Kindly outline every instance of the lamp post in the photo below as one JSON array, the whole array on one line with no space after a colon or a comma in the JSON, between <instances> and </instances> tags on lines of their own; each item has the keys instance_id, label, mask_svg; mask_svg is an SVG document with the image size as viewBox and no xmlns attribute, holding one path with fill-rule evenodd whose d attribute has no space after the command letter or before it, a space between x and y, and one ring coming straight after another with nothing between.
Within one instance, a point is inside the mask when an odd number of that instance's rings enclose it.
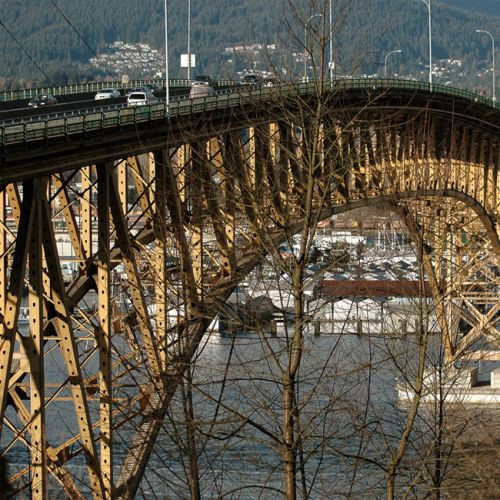
<instances>
[{"instance_id":1,"label":"lamp post","mask_svg":"<svg viewBox=\"0 0 500 500\"><path fill-rule=\"evenodd\" d=\"M495 103L496 101L496 90L495 69L495 44L493 35L489 32L490 31L480 29L476 29L477 34L478 33L485 33L490 36L492 43L492 73L493 71L492 78L492 98Z\"/></svg>"},{"instance_id":2,"label":"lamp post","mask_svg":"<svg viewBox=\"0 0 500 500\"><path fill-rule=\"evenodd\" d=\"M333 32L332 28L333 24L332 19L332 0L329 0L329 67L330 81L334 80L333 79L333 71L334 67L333 58Z\"/></svg>"},{"instance_id":3,"label":"lamp post","mask_svg":"<svg viewBox=\"0 0 500 500\"><path fill-rule=\"evenodd\" d=\"M307 30L308 24L310 20L316 17L322 17L322 13L318 13L310 16L305 23L304 34L304 50L305 54L304 59L304 82L308 81L307 80Z\"/></svg>"},{"instance_id":4,"label":"lamp post","mask_svg":"<svg viewBox=\"0 0 500 500\"><path fill-rule=\"evenodd\" d=\"M431 16L431 0L421 0L424 2L428 9L428 20L429 42L429 79L430 89L432 92L432 82L433 84L432 75L432 39Z\"/></svg>"},{"instance_id":5,"label":"lamp post","mask_svg":"<svg viewBox=\"0 0 500 500\"><path fill-rule=\"evenodd\" d=\"M188 0L188 31L187 48L188 58L187 75L187 79L190 80L191 58L190 46L191 28L191 0Z\"/></svg>"},{"instance_id":6,"label":"lamp post","mask_svg":"<svg viewBox=\"0 0 500 500\"><path fill-rule=\"evenodd\" d=\"M387 63L388 57L392 54L396 53L400 53L402 52L401 48L396 50L391 51L386 55L384 65L384 77L387 78Z\"/></svg>"},{"instance_id":7,"label":"lamp post","mask_svg":"<svg viewBox=\"0 0 500 500\"><path fill-rule=\"evenodd\" d=\"M170 97L169 88L169 74L168 51L168 9L167 0L164 0L164 15L165 37L165 75L166 97L166 105L168 110L169 102L169 95Z\"/></svg>"}]
</instances>

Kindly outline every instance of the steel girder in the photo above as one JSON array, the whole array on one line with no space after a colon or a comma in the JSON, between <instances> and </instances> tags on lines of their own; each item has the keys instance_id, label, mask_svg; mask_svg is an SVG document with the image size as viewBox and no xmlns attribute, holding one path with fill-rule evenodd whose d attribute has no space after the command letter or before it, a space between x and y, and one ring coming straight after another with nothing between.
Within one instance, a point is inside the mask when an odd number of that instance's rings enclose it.
<instances>
[{"instance_id":1,"label":"steel girder","mask_svg":"<svg viewBox=\"0 0 500 500\"><path fill-rule=\"evenodd\" d=\"M236 284L306 218L320 219L355 206L385 203L400 214L414 240L426 251L422 255L431 284L447 357L452 361L464 356L481 336L498 343L499 303L498 299L500 246L498 229L500 137L488 131L450 122L426 112L413 113L403 109L397 112L330 113L306 127L289 117L276 122L236 127L223 133L204 131L202 141L190 135L183 144L170 144L141 155L111 160L20 183L9 183L0 193L0 402L2 434L1 449L31 464L12 473L11 482L19 491L29 487L35 499L58 489L73 497L134 497L156 442L170 402L209 325ZM305 197L312 199L315 211L305 212ZM78 472L84 456L87 472Z\"/></svg>"}]
</instances>

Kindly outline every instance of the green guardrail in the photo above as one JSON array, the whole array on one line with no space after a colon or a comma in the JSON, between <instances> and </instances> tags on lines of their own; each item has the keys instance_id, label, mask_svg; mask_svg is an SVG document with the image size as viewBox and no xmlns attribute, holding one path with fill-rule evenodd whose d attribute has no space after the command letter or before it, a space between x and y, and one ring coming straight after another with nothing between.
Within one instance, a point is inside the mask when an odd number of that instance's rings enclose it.
<instances>
[{"instance_id":1,"label":"green guardrail","mask_svg":"<svg viewBox=\"0 0 500 500\"><path fill-rule=\"evenodd\" d=\"M500 109L500 103L494 101L490 98L473 92L441 84L430 84L426 82L411 80L389 79L347 79L339 81L339 85L334 81L333 86L346 89L353 88L368 88L372 87L375 89L400 89L429 92L435 94L439 94L453 96L480 103L495 109Z\"/></svg>"},{"instance_id":2,"label":"green guardrail","mask_svg":"<svg viewBox=\"0 0 500 500\"><path fill-rule=\"evenodd\" d=\"M257 89L247 89L237 92L172 102L167 106L166 102L137 107L129 107L110 111L55 118L41 121L22 123L0 127L0 144L4 146L12 144L101 130L111 127L117 127L131 124L132 125L154 120L166 120L172 117L269 101L278 98L288 98L298 95L314 94L318 89L318 84L314 82L297 84L283 84ZM326 90L336 91L361 89L370 90L386 90L391 89L419 91L440 95L452 96L483 104L493 109L500 110L500 105L495 103L491 99L466 91L442 85L435 85L431 87L429 83L402 80L374 79L345 79L325 83Z\"/></svg>"},{"instance_id":3,"label":"green guardrail","mask_svg":"<svg viewBox=\"0 0 500 500\"><path fill-rule=\"evenodd\" d=\"M149 79L147 80L133 80L123 84L121 81L113 82L99 82L61 86L51 86L28 89L12 90L6 90L0 91L0 101L10 101L15 100L30 99L39 94L48 93L55 96L60 95L66 95L78 93L86 93L97 92L105 88L114 88L118 89L139 87L144 85L151 84L160 87L165 87L165 79ZM187 87L191 85L191 80L183 79L169 80L170 88L181 87ZM216 81L217 85L230 85L235 83L231 80Z\"/></svg>"}]
</instances>

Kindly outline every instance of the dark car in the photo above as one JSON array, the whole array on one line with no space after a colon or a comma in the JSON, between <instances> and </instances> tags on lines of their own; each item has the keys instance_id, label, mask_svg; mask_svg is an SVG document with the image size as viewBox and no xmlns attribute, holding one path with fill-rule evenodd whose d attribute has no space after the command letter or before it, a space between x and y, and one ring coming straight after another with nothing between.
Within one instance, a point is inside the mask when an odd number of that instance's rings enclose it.
<instances>
[{"instance_id":1,"label":"dark car","mask_svg":"<svg viewBox=\"0 0 500 500\"><path fill-rule=\"evenodd\" d=\"M260 86L262 82L260 78L256 75L250 74L249 75L245 75L242 79L241 83L242 85L251 86Z\"/></svg>"},{"instance_id":2,"label":"dark car","mask_svg":"<svg viewBox=\"0 0 500 500\"><path fill-rule=\"evenodd\" d=\"M133 92L141 92L150 91L150 89L145 86L137 86L139 87L129 88L131 89L126 89L126 95L128 95Z\"/></svg>"},{"instance_id":3,"label":"dark car","mask_svg":"<svg viewBox=\"0 0 500 500\"><path fill-rule=\"evenodd\" d=\"M52 105L57 104L57 99L50 94L39 94L33 98L29 103L30 108L31 107L36 107Z\"/></svg>"},{"instance_id":4,"label":"dark car","mask_svg":"<svg viewBox=\"0 0 500 500\"><path fill-rule=\"evenodd\" d=\"M210 76L208 75L197 75L192 82L192 85L204 85L211 86L212 84L212 80Z\"/></svg>"},{"instance_id":5,"label":"dark car","mask_svg":"<svg viewBox=\"0 0 500 500\"><path fill-rule=\"evenodd\" d=\"M144 87L146 90L151 91L154 95L156 97L165 96L165 88L163 87L159 87L158 85L154 84L145 84Z\"/></svg>"},{"instance_id":6,"label":"dark car","mask_svg":"<svg viewBox=\"0 0 500 500\"><path fill-rule=\"evenodd\" d=\"M159 89L157 85L153 84L145 84L144 83L143 88L154 93L158 91Z\"/></svg>"}]
</instances>

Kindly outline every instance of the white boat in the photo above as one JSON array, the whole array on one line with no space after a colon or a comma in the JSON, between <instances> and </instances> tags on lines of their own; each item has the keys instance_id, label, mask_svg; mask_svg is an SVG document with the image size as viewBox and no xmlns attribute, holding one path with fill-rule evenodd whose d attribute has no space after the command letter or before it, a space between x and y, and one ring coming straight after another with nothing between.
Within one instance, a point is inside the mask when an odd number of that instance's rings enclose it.
<instances>
[{"instance_id":1,"label":"white boat","mask_svg":"<svg viewBox=\"0 0 500 500\"><path fill-rule=\"evenodd\" d=\"M500 369L494 370L491 374L491 384L478 383L477 376L477 368L471 368L460 370L451 367L443 370L440 375L436 370L428 371L424 376L424 381L421 402L429 404L436 403L441 400L448 404L500 404L500 373ZM396 383L396 387L399 402L411 402L415 396L415 392L409 383L400 381Z\"/></svg>"}]
</instances>

